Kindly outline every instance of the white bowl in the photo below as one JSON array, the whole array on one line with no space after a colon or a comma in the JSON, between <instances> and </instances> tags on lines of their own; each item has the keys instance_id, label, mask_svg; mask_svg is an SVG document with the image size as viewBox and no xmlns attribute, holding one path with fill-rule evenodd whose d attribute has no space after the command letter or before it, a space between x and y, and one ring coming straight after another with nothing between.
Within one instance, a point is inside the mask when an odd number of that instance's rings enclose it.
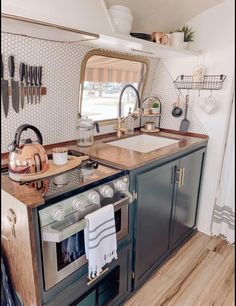
<instances>
[{"instance_id":1,"label":"white bowl","mask_svg":"<svg viewBox=\"0 0 236 306\"><path fill-rule=\"evenodd\" d=\"M131 14L127 14L119 11L115 11L109 10L110 16L113 18L117 18L122 19L126 21L131 22L133 21L133 16Z\"/></svg>"},{"instance_id":2,"label":"white bowl","mask_svg":"<svg viewBox=\"0 0 236 306\"><path fill-rule=\"evenodd\" d=\"M113 18L113 22L115 26L116 31L122 34L129 34L131 31L132 26L131 22L129 22L119 18Z\"/></svg>"},{"instance_id":3,"label":"white bowl","mask_svg":"<svg viewBox=\"0 0 236 306\"><path fill-rule=\"evenodd\" d=\"M131 11L128 7L119 5L113 5L109 7L109 9L123 12L130 13L131 15Z\"/></svg>"}]
</instances>

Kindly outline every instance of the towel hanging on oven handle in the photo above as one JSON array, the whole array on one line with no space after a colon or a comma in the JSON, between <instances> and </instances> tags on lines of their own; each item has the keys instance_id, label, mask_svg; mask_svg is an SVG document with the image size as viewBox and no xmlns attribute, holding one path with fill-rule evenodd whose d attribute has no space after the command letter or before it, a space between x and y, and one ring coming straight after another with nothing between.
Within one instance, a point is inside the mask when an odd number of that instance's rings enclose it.
<instances>
[{"instance_id":1,"label":"towel hanging on oven handle","mask_svg":"<svg viewBox=\"0 0 236 306\"><path fill-rule=\"evenodd\" d=\"M46 226L42 228L42 239L43 241L52 242L56 242L58 243L81 231L85 228L86 224L85 218L61 230L58 230L51 227L51 224ZM113 202L114 207L114 211L116 211L125 205L132 203L133 199L132 194L128 191L122 194L126 196L124 197L120 200L114 203Z\"/></svg>"}]
</instances>

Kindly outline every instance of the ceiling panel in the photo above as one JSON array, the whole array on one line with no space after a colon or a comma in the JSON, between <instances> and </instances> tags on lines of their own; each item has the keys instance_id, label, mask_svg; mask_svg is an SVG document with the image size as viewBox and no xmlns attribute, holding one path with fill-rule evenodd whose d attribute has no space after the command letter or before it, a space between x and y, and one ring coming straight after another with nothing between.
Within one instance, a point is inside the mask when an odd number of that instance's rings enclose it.
<instances>
[{"instance_id":1,"label":"ceiling panel","mask_svg":"<svg viewBox=\"0 0 236 306\"><path fill-rule=\"evenodd\" d=\"M224 1L225 0L156 0L105 0L107 7L117 4L126 6L130 8L134 17L133 25L132 30L134 32L151 33L155 31L168 32L174 31L191 19L206 10Z\"/></svg>"}]
</instances>

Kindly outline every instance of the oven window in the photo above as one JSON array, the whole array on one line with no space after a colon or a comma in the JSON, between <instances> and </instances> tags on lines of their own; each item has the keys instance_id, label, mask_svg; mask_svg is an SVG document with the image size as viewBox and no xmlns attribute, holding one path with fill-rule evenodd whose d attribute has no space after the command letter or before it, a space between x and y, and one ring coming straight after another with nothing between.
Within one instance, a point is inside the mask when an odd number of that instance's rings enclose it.
<instances>
[{"instance_id":1,"label":"oven window","mask_svg":"<svg viewBox=\"0 0 236 306\"><path fill-rule=\"evenodd\" d=\"M59 271L65 267L85 254L84 233L84 231L81 231L66 239L59 243L56 243L57 257L57 265L58 271Z\"/></svg>"}]
</instances>

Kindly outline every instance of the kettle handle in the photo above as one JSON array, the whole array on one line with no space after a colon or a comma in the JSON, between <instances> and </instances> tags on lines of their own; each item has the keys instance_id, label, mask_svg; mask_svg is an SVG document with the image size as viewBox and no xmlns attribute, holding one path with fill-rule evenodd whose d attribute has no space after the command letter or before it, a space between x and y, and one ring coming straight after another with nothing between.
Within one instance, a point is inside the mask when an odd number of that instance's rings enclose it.
<instances>
[{"instance_id":1,"label":"kettle handle","mask_svg":"<svg viewBox=\"0 0 236 306\"><path fill-rule=\"evenodd\" d=\"M34 131L37 137L38 143L42 145L43 141L42 135L38 129L35 126L27 124L24 124L17 128L13 142L8 145L8 151L14 151L17 146L19 149L20 139L22 132L28 129L30 129Z\"/></svg>"}]
</instances>

